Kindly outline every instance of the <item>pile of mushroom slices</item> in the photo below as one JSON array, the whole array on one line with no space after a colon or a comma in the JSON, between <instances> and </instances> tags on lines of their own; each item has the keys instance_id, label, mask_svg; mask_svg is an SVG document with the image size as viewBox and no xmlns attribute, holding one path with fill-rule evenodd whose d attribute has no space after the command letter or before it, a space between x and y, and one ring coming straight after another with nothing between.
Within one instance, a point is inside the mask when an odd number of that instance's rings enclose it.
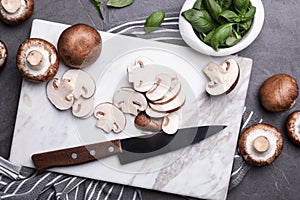
<instances>
[{"instance_id":1,"label":"pile of mushroom slices","mask_svg":"<svg viewBox=\"0 0 300 200\"><path fill-rule=\"evenodd\" d=\"M179 80L175 73L163 73L159 71L157 65L153 64L152 61L147 58L138 58L135 63L135 65L127 68L128 74L128 81L133 84L133 88L127 87L120 88L115 94L113 98L113 104L109 103L100 103L95 109L94 115L98 120L96 126L102 129L106 132L114 131L115 132L120 132L125 128L126 122L126 118L122 115L129 114L135 116L134 122L136 127L146 132L155 132L162 131L168 134L173 134L177 132L179 125L179 118L175 111L179 110L184 104L186 99Z\"/></svg>"},{"instance_id":2,"label":"pile of mushroom slices","mask_svg":"<svg viewBox=\"0 0 300 200\"><path fill-rule=\"evenodd\" d=\"M238 63L234 60L234 59L230 58L226 60L222 63L224 64L220 65L214 62L209 63L203 70L203 71L207 76L210 80L211 81L207 83L206 88L206 92L211 95L215 96L224 94L228 94L234 89L237 84L239 79L240 71Z\"/></svg>"},{"instance_id":3,"label":"pile of mushroom slices","mask_svg":"<svg viewBox=\"0 0 300 200\"><path fill-rule=\"evenodd\" d=\"M72 108L72 113L75 117L82 118L87 118L93 114L94 106L94 94L96 90L96 86L94 80L87 72L80 70L74 69L70 69L64 73L61 80L55 78L49 81L47 85L47 96L50 101L57 109L62 110L67 110Z\"/></svg>"}]
</instances>

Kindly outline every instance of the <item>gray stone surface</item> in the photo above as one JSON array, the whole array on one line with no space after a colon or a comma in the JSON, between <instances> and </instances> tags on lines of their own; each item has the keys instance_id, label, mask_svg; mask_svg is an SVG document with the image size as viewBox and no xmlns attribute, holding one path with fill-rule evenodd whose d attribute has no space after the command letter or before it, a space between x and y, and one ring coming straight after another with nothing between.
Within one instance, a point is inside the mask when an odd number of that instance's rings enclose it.
<instances>
[{"instance_id":1,"label":"gray stone surface","mask_svg":"<svg viewBox=\"0 0 300 200\"><path fill-rule=\"evenodd\" d=\"M242 183L228 194L228 199L236 199L240 200L247 199L286 199L290 200L297 199L300 193L298 166L300 166L300 151L298 147L291 143L285 134L284 125L286 118L291 112L300 108L299 100L293 109L280 113L274 113L268 112L261 107L258 97L259 87L265 79L274 74L281 73L286 73L292 75L300 82L300 44L300 12L298 11L300 7L299 1L293 0L264 0L263 2L265 9L265 22L261 33L254 43L246 49L239 53L239 55L252 58L254 61L251 79L246 102L246 106L254 110L257 115L262 117L266 123L270 123L278 128L282 131L284 138L284 145L283 152L275 162L269 166L251 169L246 176ZM92 4L88 0L68 1L64 0L58 1L48 1L36 0L34 14L28 21L16 26L10 26L0 23L0 40L2 40L7 44L9 51L9 56L7 65L0 73L0 148L0 155L7 158L9 157L11 139L13 132L15 119L18 103L21 82L21 78L16 67L15 61L15 57L19 44L29 36L32 19L37 18L63 23L72 24L81 22L95 26L98 30L106 30L129 20L143 19L154 11L162 9L168 12L178 12L184 1L169 1L138 0L131 6L121 9L115 9L104 7L103 12L105 18L104 22L100 19ZM182 197L143 190L144 199L185 199Z\"/></svg>"}]
</instances>

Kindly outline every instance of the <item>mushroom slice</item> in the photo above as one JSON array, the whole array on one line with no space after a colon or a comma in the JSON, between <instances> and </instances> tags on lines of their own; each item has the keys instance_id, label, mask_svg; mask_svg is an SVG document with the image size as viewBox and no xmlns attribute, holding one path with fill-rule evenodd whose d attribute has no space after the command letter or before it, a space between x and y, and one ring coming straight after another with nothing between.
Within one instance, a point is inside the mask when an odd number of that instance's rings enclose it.
<instances>
[{"instance_id":1,"label":"mushroom slice","mask_svg":"<svg viewBox=\"0 0 300 200\"><path fill-rule=\"evenodd\" d=\"M153 87L149 90L146 93L146 97L151 101L159 100L160 99L164 97L169 90L171 86L172 81L170 76L169 75L164 73L159 73L155 78L155 83Z\"/></svg>"},{"instance_id":2,"label":"mushroom slice","mask_svg":"<svg viewBox=\"0 0 300 200\"><path fill-rule=\"evenodd\" d=\"M174 112L172 113L167 116L163 118L162 129L165 132L163 133L171 134L175 134L177 131L179 127L179 119L178 115Z\"/></svg>"},{"instance_id":3,"label":"mushroom slice","mask_svg":"<svg viewBox=\"0 0 300 200\"><path fill-rule=\"evenodd\" d=\"M112 131L116 133L118 133L122 131L125 127L126 123L126 119L124 113L120 110L114 105L110 103L106 102L105 103L101 103L97 105L94 111L94 115L97 119L96 127L97 127L103 130L107 133L111 132Z\"/></svg>"},{"instance_id":4,"label":"mushroom slice","mask_svg":"<svg viewBox=\"0 0 300 200\"><path fill-rule=\"evenodd\" d=\"M120 108L123 113L128 113L136 116L138 113L138 111L143 111L148 107L148 103L144 95L133 90L134 89L128 88L121 88L120 90L116 92L113 98L113 101L115 105L119 108Z\"/></svg>"},{"instance_id":5,"label":"mushroom slice","mask_svg":"<svg viewBox=\"0 0 300 200\"><path fill-rule=\"evenodd\" d=\"M75 98L74 104L72 106L72 113L75 117L82 118L86 118L92 115L94 107L94 99L93 97L89 98L78 97L80 98L76 99Z\"/></svg>"},{"instance_id":6,"label":"mushroom slice","mask_svg":"<svg viewBox=\"0 0 300 200\"><path fill-rule=\"evenodd\" d=\"M1 69L5 66L7 58L7 48L4 42L0 40L0 69Z\"/></svg>"},{"instance_id":7,"label":"mushroom slice","mask_svg":"<svg viewBox=\"0 0 300 200\"><path fill-rule=\"evenodd\" d=\"M86 72L81 70L73 69L66 71L63 75L63 79L69 80L70 84L73 85L74 91L73 89L73 94L76 99L77 99L81 96L85 98L89 98L93 96L95 92L96 88L96 85L93 78Z\"/></svg>"},{"instance_id":8,"label":"mushroom slice","mask_svg":"<svg viewBox=\"0 0 300 200\"><path fill-rule=\"evenodd\" d=\"M163 119L161 118L152 118L148 116L145 112L140 112L135 118L134 123L137 128L143 130L143 131L147 131L156 132L161 131L162 127Z\"/></svg>"},{"instance_id":9,"label":"mushroom slice","mask_svg":"<svg viewBox=\"0 0 300 200\"><path fill-rule=\"evenodd\" d=\"M283 139L281 134L278 129L268 124L261 123L259 124L255 124L247 128L242 134L239 141L239 148L244 159L248 162L254 165L259 166L267 165L272 163L280 154L282 150L283 146Z\"/></svg>"},{"instance_id":10,"label":"mushroom slice","mask_svg":"<svg viewBox=\"0 0 300 200\"><path fill-rule=\"evenodd\" d=\"M233 90L237 83L239 78L239 74L240 72L238 64L234 59L228 59L221 65L219 65L213 62L212 62L207 66L203 69L204 72L208 77L211 81L206 85L206 91L211 95L216 95L227 94L231 92Z\"/></svg>"},{"instance_id":11,"label":"mushroom slice","mask_svg":"<svg viewBox=\"0 0 300 200\"><path fill-rule=\"evenodd\" d=\"M128 81L131 83L133 83L133 86L135 90L141 92L145 92L149 91L153 87L155 83L156 77L159 73L157 69L152 67L147 67L147 65L143 67L129 67L127 68L128 74Z\"/></svg>"},{"instance_id":12,"label":"mushroom slice","mask_svg":"<svg viewBox=\"0 0 300 200\"><path fill-rule=\"evenodd\" d=\"M300 145L300 110L296 111L295 111L289 115L287 120L286 122L286 126L287 134L289 137L295 144Z\"/></svg>"},{"instance_id":13,"label":"mushroom slice","mask_svg":"<svg viewBox=\"0 0 300 200\"><path fill-rule=\"evenodd\" d=\"M155 101L152 103L159 104L163 104L167 103L172 100L178 95L181 90L181 85L180 81L179 81L177 76L176 75L172 77L172 79L171 86L169 90L162 99Z\"/></svg>"},{"instance_id":14,"label":"mushroom slice","mask_svg":"<svg viewBox=\"0 0 300 200\"><path fill-rule=\"evenodd\" d=\"M153 110L149 105L145 111L147 115L153 118L162 118L168 115L169 113L164 112L160 112Z\"/></svg>"},{"instance_id":15,"label":"mushroom slice","mask_svg":"<svg viewBox=\"0 0 300 200\"><path fill-rule=\"evenodd\" d=\"M55 76L57 72L59 67L58 56L55 46L47 41L43 39L37 38L31 38L26 40L19 46L17 54L17 65L21 74L25 77L32 81L39 82L47 81L51 79Z\"/></svg>"},{"instance_id":16,"label":"mushroom slice","mask_svg":"<svg viewBox=\"0 0 300 200\"><path fill-rule=\"evenodd\" d=\"M181 91L174 99L164 104L161 104L149 103L149 106L154 110L158 112L169 113L174 112L178 110L184 105L186 98L183 92Z\"/></svg>"},{"instance_id":17,"label":"mushroom slice","mask_svg":"<svg viewBox=\"0 0 300 200\"><path fill-rule=\"evenodd\" d=\"M67 80L64 80L60 81L56 78L55 78L51 80L50 80L47 85L47 96L50 101L57 109L62 110L66 110L72 107L72 106L74 102L74 98L72 94L73 88L69 83Z\"/></svg>"},{"instance_id":18,"label":"mushroom slice","mask_svg":"<svg viewBox=\"0 0 300 200\"><path fill-rule=\"evenodd\" d=\"M295 103L299 93L299 90L298 85L296 79L295 79L289 75L285 74L277 74L265 80L260 89L260 99L262 104L264 108L270 111L276 112L280 112L288 109L292 107Z\"/></svg>"},{"instance_id":19,"label":"mushroom slice","mask_svg":"<svg viewBox=\"0 0 300 200\"><path fill-rule=\"evenodd\" d=\"M1 0L0 3L0 19L5 23L12 25L14 25L24 21L29 18L32 14L34 9L34 1L32 0Z\"/></svg>"}]
</instances>

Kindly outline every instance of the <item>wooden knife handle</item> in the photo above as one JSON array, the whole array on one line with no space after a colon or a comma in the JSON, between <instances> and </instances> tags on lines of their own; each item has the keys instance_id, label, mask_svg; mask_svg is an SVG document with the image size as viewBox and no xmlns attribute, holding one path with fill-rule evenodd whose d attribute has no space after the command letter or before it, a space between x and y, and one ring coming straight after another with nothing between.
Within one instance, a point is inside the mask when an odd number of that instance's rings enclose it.
<instances>
[{"instance_id":1,"label":"wooden knife handle","mask_svg":"<svg viewBox=\"0 0 300 200\"><path fill-rule=\"evenodd\" d=\"M31 158L38 171L42 171L49 168L54 167L64 166L68 166L80 164L92 161L103 158L123 152L121 148L120 140L114 140L112 141L92 144L75 147L71 148L63 149L52 151L41 153L33 154Z\"/></svg>"}]
</instances>

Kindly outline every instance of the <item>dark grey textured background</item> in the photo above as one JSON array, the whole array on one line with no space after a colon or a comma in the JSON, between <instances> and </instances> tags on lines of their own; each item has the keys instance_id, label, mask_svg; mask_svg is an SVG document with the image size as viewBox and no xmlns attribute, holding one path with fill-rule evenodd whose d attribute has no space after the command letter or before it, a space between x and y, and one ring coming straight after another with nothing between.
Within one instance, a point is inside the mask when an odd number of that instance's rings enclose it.
<instances>
[{"instance_id":1,"label":"dark grey textured background","mask_svg":"<svg viewBox=\"0 0 300 200\"><path fill-rule=\"evenodd\" d=\"M264 119L264 122L272 124L282 131L284 138L284 146L283 151L279 157L271 166L250 169L243 182L236 188L228 193L228 199L249 200L253 199L257 200L264 199L284 199L293 200L299 199L300 191L300 174L297 167L300 166L300 148L291 143L285 134L284 125L286 118L291 112L300 108L300 102L298 101L294 108L288 111L280 113L273 113L265 111L261 106L258 97L259 87L265 79L274 74L281 73L286 73L295 77L300 84L300 5L299 1L293 0L263 0L265 11L265 22L261 33L254 43L246 49L239 53L239 55L254 59L253 69L246 102L246 106L254 110L256 114ZM65 0L55 1L36 0L34 14L28 21L16 26L10 26L0 23L0 40L4 41L8 47L9 51L9 56L7 65L0 73L0 155L7 158L9 157L10 147L19 97L21 82L21 77L18 72L15 63L15 57L17 49L20 43L28 37L30 33L31 23L34 18L43 19L67 24L82 23L90 24L100 30L105 30L128 21L139 19L145 19L151 12L159 10L164 10L167 12L179 12L184 0L171 1L171 0L160 1L148 0L136 0L134 4L128 7L121 9L103 8L103 13L105 17L104 22L99 18L96 11L91 3L87 0L69 1ZM185 199L175 195L171 195L147 190L143 190L143 197L146 199Z\"/></svg>"}]
</instances>

